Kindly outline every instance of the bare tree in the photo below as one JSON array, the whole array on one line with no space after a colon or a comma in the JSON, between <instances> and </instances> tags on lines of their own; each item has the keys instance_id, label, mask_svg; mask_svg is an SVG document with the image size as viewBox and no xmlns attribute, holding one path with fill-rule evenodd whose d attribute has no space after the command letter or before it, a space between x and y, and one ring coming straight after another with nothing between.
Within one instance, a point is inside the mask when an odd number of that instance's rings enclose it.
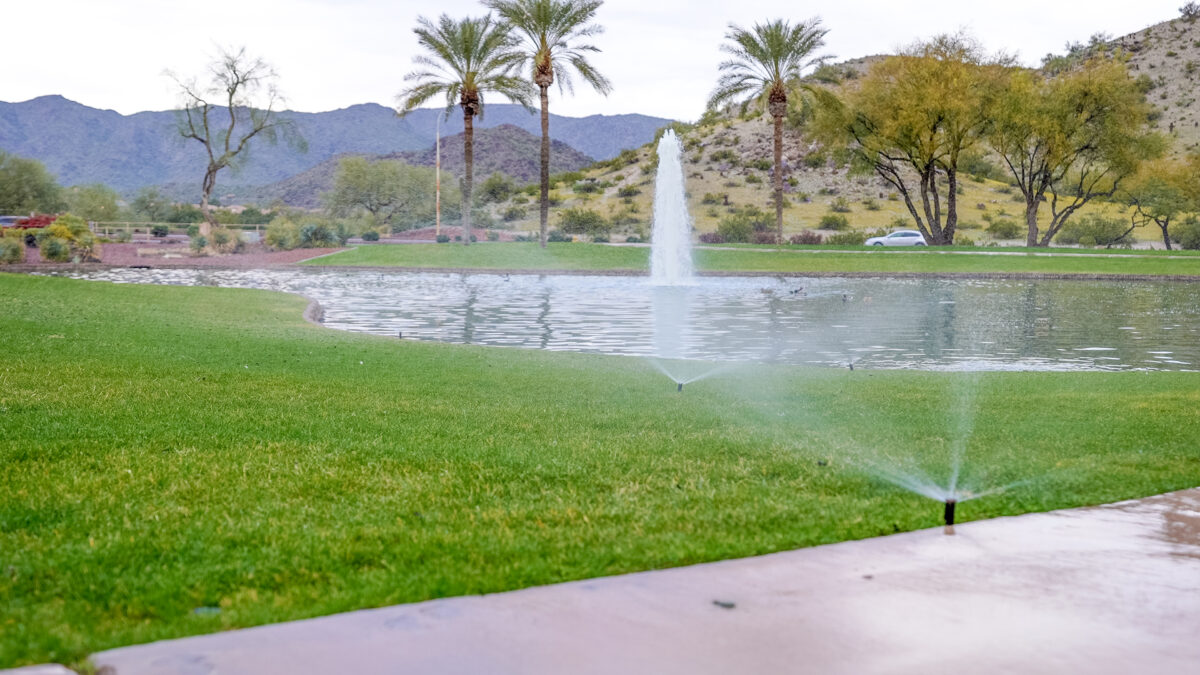
<instances>
[{"instance_id":1,"label":"bare tree","mask_svg":"<svg viewBox=\"0 0 1200 675\"><path fill-rule=\"evenodd\" d=\"M245 158L252 139L260 137L273 144L282 138L303 151L305 146L292 120L278 115L284 100L276 87L277 75L271 66L261 59L249 57L243 47L236 51L222 50L218 58L210 64L206 79L184 79L170 71L165 72L178 85L182 99L177 122L178 133L184 138L197 141L203 146L207 155L207 163L202 184L201 210L205 220L201 225L201 234L207 237L213 227L218 225L209 205L218 173L227 167L236 169Z\"/></svg>"}]
</instances>

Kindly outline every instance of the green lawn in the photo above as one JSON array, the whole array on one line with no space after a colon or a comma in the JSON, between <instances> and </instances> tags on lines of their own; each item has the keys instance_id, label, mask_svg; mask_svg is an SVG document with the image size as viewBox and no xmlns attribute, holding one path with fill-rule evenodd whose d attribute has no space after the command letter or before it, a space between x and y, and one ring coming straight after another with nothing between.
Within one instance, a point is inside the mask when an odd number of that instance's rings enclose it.
<instances>
[{"instance_id":1,"label":"green lawn","mask_svg":"<svg viewBox=\"0 0 1200 675\"><path fill-rule=\"evenodd\" d=\"M249 290L121 285L0 274L0 638L0 667L47 661L78 662L91 652L115 646L362 608L744 556L938 525L939 506L881 481L862 467L908 461L943 475L954 447L966 438L965 482L980 488L1026 480L1010 491L961 505L962 520L1118 500L1200 485L1200 374L958 374L752 366L688 386L683 394L639 359L428 344L338 332L304 323L301 298Z\"/></svg>"},{"instance_id":2,"label":"green lawn","mask_svg":"<svg viewBox=\"0 0 1200 675\"><path fill-rule=\"evenodd\" d=\"M1200 255L1195 252L1135 252L1083 251L1076 249L1052 249L1056 255L1048 256L1043 248L1023 255L989 255L993 249L910 250L882 249L833 250L826 247L761 247L735 246L728 250L697 249L694 254L698 270L728 272L829 273L1039 274L1132 275L1177 275L1200 276ZM470 246L439 244L368 245L307 262L314 265L531 270L648 270L649 248L568 243L549 244L545 250L535 243L481 243ZM1029 249L1003 249L1007 252L1025 252Z\"/></svg>"}]
</instances>

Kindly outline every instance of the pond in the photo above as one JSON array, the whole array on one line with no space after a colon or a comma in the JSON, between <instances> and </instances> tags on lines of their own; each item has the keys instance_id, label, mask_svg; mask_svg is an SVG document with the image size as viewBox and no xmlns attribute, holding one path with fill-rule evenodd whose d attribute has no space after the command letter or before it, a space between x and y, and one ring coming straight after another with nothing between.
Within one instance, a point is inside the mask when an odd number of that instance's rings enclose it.
<instances>
[{"instance_id":1,"label":"pond","mask_svg":"<svg viewBox=\"0 0 1200 675\"><path fill-rule=\"evenodd\" d=\"M302 269L270 270L114 269L62 275L115 282L260 288L301 294L322 303L327 327L419 340L683 359L929 370L1152 371L1200 371L1200 286L1177 282L723 277L701 278L691 287L655 287L641 277L423 273Z\"/></svg>"}]
</instances>

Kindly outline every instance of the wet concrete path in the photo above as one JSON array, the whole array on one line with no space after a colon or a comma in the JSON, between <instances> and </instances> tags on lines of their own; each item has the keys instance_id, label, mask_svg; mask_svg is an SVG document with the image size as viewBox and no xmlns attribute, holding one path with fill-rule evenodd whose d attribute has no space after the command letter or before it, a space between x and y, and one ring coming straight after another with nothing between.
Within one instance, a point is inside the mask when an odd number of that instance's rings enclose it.
<instances>
[{"instance_id":1,"label":"wet concrete path","mask_svg":"<svg viewBox=\"0 0 1200 675\"><path fill-rule=\"evenodd\" d=\"M1093 673L1200 672L1200 488L1137 501L964 524L953 537L929 530L744 559L535 588L489 596L453 598L112 650L94 656L95 665L112 667L117 675L376 673Z\"/></svg>"}]
</instances>

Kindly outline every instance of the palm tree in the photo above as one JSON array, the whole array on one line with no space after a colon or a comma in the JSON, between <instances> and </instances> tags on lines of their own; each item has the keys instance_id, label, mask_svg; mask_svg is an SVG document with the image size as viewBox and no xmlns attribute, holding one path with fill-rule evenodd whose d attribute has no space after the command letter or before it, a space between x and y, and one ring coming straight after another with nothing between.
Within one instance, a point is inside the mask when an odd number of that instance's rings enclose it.
<instances>
[{"instance_id":1,"label":"palm tree","mask_svg":"<svg viewBox=\"0 0 1200 675\"><path fill-rule=\"evenodd\" d=\"M516 40L507 24L494 20L491 15L457 21L443 13L435 24L427 18L420 17L415 31L419 42L429 53L416 56L413 61L428 69L408 74L405 79L413 84L400 95L402 102L401 116L406 114L435 96L446 94L446 116L456 103L462 108L464 120L464 151L465 171L462 194L463 245L469 245L471 234L471 213L473 178L473 121L476 116L482 116L485 92L495 92L530 109L531 89L529 83L516 74L525 57L516 50Z\"/></svg>"},{"instance_id":2,"label":"palm tree","mask_svg":"<svg viewBox=\"0 0 1200 675\"><path fill-rule=\"evenodd\" d=\"M603 27L590 23L603 0L485 0L485 5L494 10L525 37L524 59L530 67L533 82L539 88L541 108L541 160L540 241L543 248L547 245L549 197L550 151L548 90L558 77L560 93L564 87L573 93L570 70L574 70L599 93L606 95L612 90L611 83L587 61L586 53L600 51L594 45L577 43L577 41L603 32Z\"/></svg>"},{"instance_id":3,"label":"palm tree","mask_svg":"<svg viewBox=\"0 0 1200 675\"><path fill-rule=\"evenodd\" d=\"M752 30L743 29L731 23L722 50L733 57L720 65L721 76L708 104L710 111L744 97L744 105L752 102L761 107L764 103L774 122L774 185L777 229L779 240L783 241L783 216L782 123L788 108L789 89L795 89L804 70L827 60L830 56L812 57L813 53L824 45L824 37L829 30L821 28L819 17L794 25L784 20L776 20L763 24L755 24Z\"/></svg>"}]
</instances>

